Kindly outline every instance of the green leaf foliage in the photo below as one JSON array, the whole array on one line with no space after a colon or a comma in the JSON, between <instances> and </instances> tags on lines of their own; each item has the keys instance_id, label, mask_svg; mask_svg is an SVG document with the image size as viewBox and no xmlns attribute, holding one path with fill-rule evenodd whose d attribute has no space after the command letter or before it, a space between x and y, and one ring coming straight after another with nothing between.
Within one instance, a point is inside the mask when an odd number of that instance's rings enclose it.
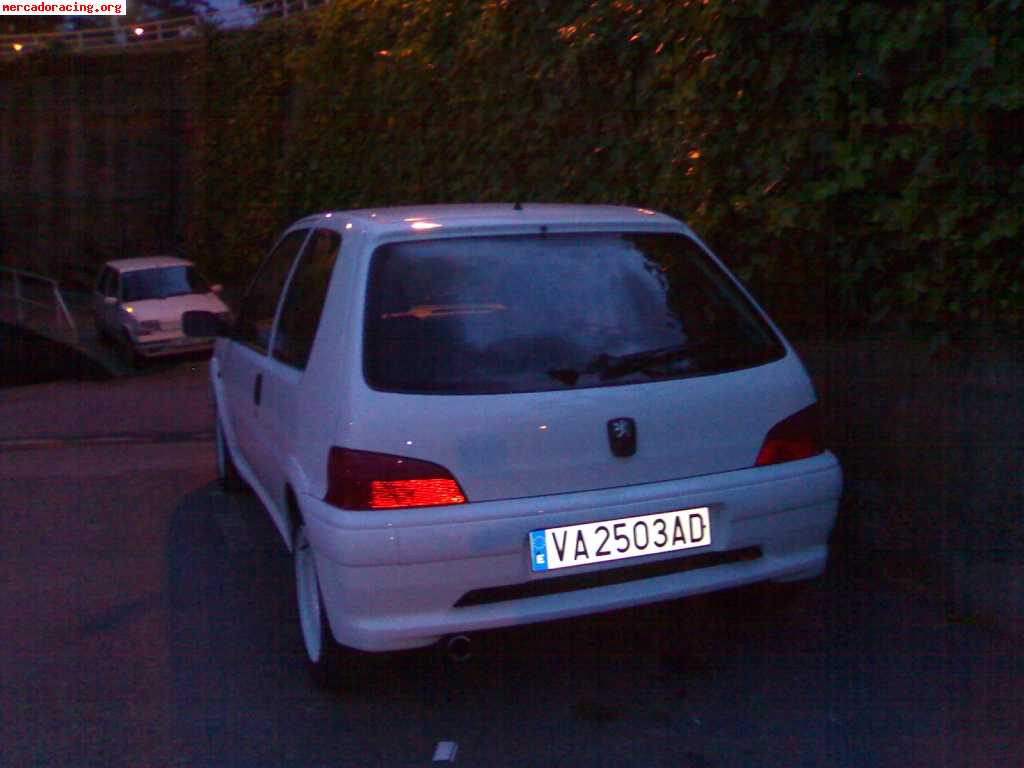
<instances>
[{"instance_id":1,"label":"green leaf foliage","mask_svg":"<svg viewBox=\"0 0 1024 768\"><path fill-rule=\"evenodd\" d=\"M1019 245L1024 207L1023 23L1016 3L913 0L906 2L782 1L528 0L336 0L320 11L263 25L249 34L209 35L193 62L191 83L200 107L189 250L224 278L248 277L276 230L301 214L327 209L445 201L563 201L632 204L663 209L686 220L743 275L784 324L848 326L891 320L912 321L955 336L980 327L1020 331L1024 303Z\"/></svg>"}]
</instances>

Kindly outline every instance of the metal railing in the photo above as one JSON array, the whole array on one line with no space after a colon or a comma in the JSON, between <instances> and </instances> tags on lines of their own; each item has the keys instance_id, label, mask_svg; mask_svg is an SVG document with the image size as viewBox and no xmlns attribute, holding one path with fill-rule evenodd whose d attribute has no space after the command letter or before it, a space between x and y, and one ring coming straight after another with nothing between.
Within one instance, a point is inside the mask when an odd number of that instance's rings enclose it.
<instances>
[{"instance_id":1,"label":"metal railing","mask_svg":"<svg viewBox=\"0 0 1024 768\"><path fill-rule=\"evenodd\" d=\"M41 50L58 50L70 52L99 52L133 48L171 42L185 43L199 39L204 32L211 29L243 29L272 18L287 18L323 5L329 0L266 0L263 2L223 11L152 22L141 22L124 26L35 34L12 34L0 35L0 58L10 58Z\"/></svg>"},{"instance_id":2,"label":"metal railing","mask_svg":"<svg viewBox=\"0 0 1024 768\"><path fill-rule=\"evenodd\" d=\"M79 343L78 326L67 304L57 281L28 271L0 266L0 296L3 300L0 304L2 319L12 320L18 324L37 329L49 334L68 339L73 343Z\"/></svg>"}]
</instances>

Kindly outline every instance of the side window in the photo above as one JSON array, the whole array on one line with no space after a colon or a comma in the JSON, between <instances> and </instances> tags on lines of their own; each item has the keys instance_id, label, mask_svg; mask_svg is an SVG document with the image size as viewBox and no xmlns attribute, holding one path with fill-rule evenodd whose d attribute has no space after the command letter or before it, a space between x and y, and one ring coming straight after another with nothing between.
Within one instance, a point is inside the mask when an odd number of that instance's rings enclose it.
<instances>
[{"instance_id":1,"label":"side window","mask_svg":"<svg viewBox=\"0 0 1024 768\"><path fill-rule=\"evenodd\" d=\"M309 230L293 231L283 238L263 262L241 303L240 313L232 335L235 340L249 345L262 352L267 351L276 309L281 292L293 262Z\"/></svg>"},{"instance_id":2,"label":"side window","mask_svg":"<svg viewBox=\"0 0 1024 768\"><path fill-rule=\"evenodd\" d=\"M305 368L319 323L331 275L341 243L341 236L331 230L315 230L295 269L283 302L279 321L273 344L272 357L297 368Z\"/></svg>"}]
</instances>

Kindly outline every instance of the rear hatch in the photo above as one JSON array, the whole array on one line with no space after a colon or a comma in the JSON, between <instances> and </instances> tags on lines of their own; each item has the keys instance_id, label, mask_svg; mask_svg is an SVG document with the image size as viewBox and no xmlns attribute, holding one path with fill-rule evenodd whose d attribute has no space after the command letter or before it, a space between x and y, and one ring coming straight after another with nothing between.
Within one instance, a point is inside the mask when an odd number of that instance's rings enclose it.
<instances>
[{"instance_id":1,"label":"rear hatch","mask_svg":"<svg viewBox=\"0 0 1024 768\"><path fill-rule=\"evenodd\" d=\"M769 428L812 402L814 395L802 366L723 269L684 233L601 233L449 238L395 243L379 247L371 263L364 328L363 371L369 391L344 433L346 447L426 460L443 466L455 476L469 502L592 490L690 477L752 466Z\"/></svg>"}]
</instances>

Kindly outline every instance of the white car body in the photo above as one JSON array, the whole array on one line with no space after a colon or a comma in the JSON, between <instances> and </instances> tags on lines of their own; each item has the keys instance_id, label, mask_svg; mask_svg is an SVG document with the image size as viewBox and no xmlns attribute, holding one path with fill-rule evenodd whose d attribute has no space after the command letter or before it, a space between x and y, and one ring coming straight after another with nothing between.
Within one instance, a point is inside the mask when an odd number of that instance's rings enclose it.
<instances>
[{"instance_id":1,"label":"white car body","mask_svg":"<svg viewBox=\"0 0 1024 768\"><path fill-rule=\"evenodd\" d=\"M125 276L150 270L180 270L194 268L192 262L179 258L162 256L113 260L106 263L101 270L91 298L98 331L123 345L128 351L145 358L153 358L204 350L212 348L214 339L196 339L185 336L181 328L181 318L184 311L201 310L224 316L230 311L216 294L217 286L208 291L161 297L134 299L125 296Z\"/></svg>"},{"instance_id":2,"label":"white car body","mask_svg":"<svg viewBox=\"0 0 1024 768\"><path fill-rule=\"evenodd\" d=\"M363 650L384 651L426 646L445 636L604 611L765 581L792 581L817 577L824 569L842 481L837 458L823 450L800 460L754 466L772 428L816 402L813 387L796 353L761 310L750 304L780 344L778 359L741 370L623 384L502 393L439 394L384 391L369 385L363 369L367 290L374 253L385 244L451 241L466 237L556 236L597 233L667 233L691 239L726 276L728 272L683 223L647 210L606 206L464 205L331 212L304 218L285 232L327 230L342 240L306 366L298 369L231 337L218 339L209 373L225 452L266 507L289 548L300 526L313 552L312 562L331 636L340 644ZM573 525L617 521L679 510L704 510L711 532L707 546L549 570L534 570L531 534ZM425 461L449 470L468 502L395 509L353 510L325 500L330 495L329 454L336 447ZM612 423L623 416L635 420L636 453L617 457L609 447ZM278 305L268 347L272 349L286 297ZM655 570L630 579L617 578L633 566ZM315 661L318 647L306 631L307 648ZM735 280L727 276L736 292L752 302ZM590 583L593 578L611 575L611 584Z\"/></svg>"}]
</instances>

